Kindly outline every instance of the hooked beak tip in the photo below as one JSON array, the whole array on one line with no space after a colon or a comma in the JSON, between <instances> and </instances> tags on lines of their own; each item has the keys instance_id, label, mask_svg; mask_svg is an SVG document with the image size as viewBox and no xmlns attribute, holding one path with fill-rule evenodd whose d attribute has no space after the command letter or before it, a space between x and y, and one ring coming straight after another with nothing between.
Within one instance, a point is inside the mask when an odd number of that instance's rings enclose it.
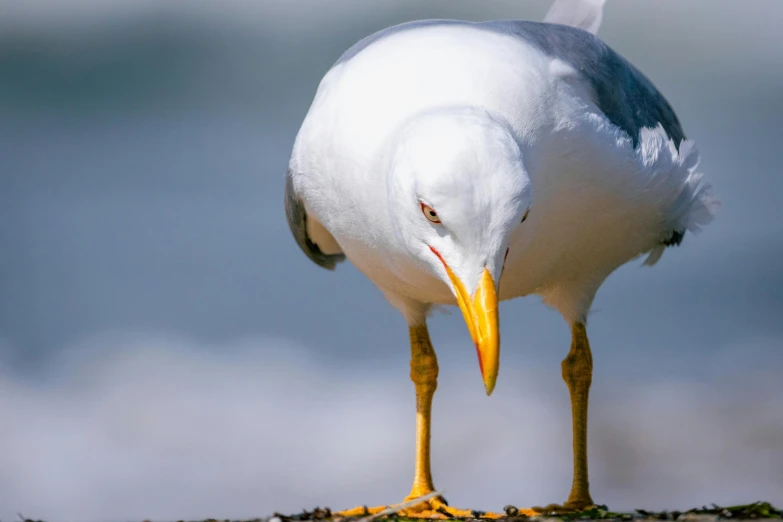
<instances>
[{"instance_id":1,"label":"hooked beak tip","mask_svg":"<svg viewBox=\"0 0 783 522\"><path fill-rule=\"evenodd\" d=\"M458 304L462 312L468 329L476 347L479 364L487 396L491 395L495 387L499 366L499 350L500 346L498 312L498 300L494 280L486 267L482 272L476 291L472 299L463 284L446 265L447 272L454 286Z\"/></svg>"}]
</instances>

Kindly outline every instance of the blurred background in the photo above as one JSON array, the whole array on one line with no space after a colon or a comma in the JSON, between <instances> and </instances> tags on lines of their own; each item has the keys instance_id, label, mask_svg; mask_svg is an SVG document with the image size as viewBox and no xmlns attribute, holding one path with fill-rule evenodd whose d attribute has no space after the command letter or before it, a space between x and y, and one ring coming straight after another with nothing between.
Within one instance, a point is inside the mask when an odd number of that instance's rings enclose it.
<instances>
[{"instance_id":1,"label":"blurred background","mask_svg":"<svg viewBox=\"0 0 783 522\"><path fill-rule=\"evenodd\" d=\"M323 74L345 49L363 37L392 24L420 18L543 18L550 0L319 0L188 2L140 0L0 0L0 520L14 519L17 513L57 522L264 516L327 505L333 509L398 502L408 493L413 474L414 392L409 379L407 325L373 285L347 263L331 274L312 264L296 247L283 217L283 182L293 140ZM715 222L697 237L690 235L650 270L634 260L610 277L597 296L589 326L595 361L589 444L593 498L615 509L674 509L765 500L783 504L783 179L780 168L783 74L780 28L783 4L777 0L608 1L600 36L652 79L676 109L689 137L700 147L703 169L724 204ZM485 396L473 348L459 312L438 313L429 321L442 372L434 404L433 461L435 483L455 506L499 510L506 504L539 505L566 500L571 478L570 409L559 366L570 345L569 329L559 314L530 297L501 305L503 351L498 385L491 399Z\"/></svg>"}]
</instances>

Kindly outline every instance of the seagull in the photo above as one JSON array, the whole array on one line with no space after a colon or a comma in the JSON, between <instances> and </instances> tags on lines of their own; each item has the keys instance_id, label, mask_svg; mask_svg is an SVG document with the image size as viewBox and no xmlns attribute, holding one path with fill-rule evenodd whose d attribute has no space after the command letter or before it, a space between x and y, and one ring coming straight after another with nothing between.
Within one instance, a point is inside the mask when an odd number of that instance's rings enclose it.
<instances>
[{"instance_id":1,"label":"seagull","mask_svg":"<svg viewBox=\"0 0 783 522\"><path fill-rule=\"evenodd\" d=\"M534 294L560 312L571 328L572 343L562 365L562 376L569 390L573 425L573 481L565 504L520 511L530 515L543 509L582 510L593 505L588 478L587 445L588 396L592 378L592 355L586 329L587 316L598 288L617 267L646 254L646 266L656 264L667 247L680 245L686 232L696 233L711 221L720 203L697 169L698 153L692 141L686 139L674 110L646 76L594 35L601 24L604 0L555 0L543 22L504 20L478 23L454 20L423 20L390 27L361 40L342 55L323 78L295 140L285 182L285 212L297 245L316 264L330 270L346 258L377 286L408 323L411 352L410 373L416 392L416 439L414 483L408 501L435 492L430 466L431 403L437 386L438 364L426 325L428 314L439 305L458 305L476 349L486 394L493 393L500 365L499 301ZM408 517L475 517L475 512L449 507L443 497L436 496L402 511ZM387 506L342 511L345 516L377 513Z\"/></svg>"}]
</instances>

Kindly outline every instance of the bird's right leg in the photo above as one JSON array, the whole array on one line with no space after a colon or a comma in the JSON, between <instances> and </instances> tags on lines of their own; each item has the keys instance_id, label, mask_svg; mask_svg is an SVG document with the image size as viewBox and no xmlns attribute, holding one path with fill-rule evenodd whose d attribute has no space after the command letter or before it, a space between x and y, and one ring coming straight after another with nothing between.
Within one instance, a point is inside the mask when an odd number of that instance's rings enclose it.
<instances>
[{"instance_id":1,"label":"bird's right leg","mask_svg":"<svg viewBox=\"0 0 783 522\"><path fill-rule=\"evenodd\" d=\"M434 491L430 463L431 412L433 396L437 387L437 379L439 371L437 357L430 340L426 324L409 327L411 349L410 376L415 386L416 396L416 447L414 480L411 492L406 500L417 498Z\"/></svg>"},{"instance_id":2,"label":"bird's right leg","mask_svg":"<svg viewBox=\"0 0 783 522\"><path fill-rule=\"evenodd\" d=\"M409 330L411 349L410 375L416 389L416 446L414 479L411 493L404 501L411 501L434 491L430 463L430 435L432 399L437 386L438 368L437 358L431 343L426 323L412 325ZM457 517L462 518L471 517L496 518L501 515L490 513L482 513L449 507L446 501L440 496L400 510L398 515L413 518L440 518ZM388 508L388 505L370 508L364 507L356 508L338 513L342 516L361 516L378 513Z\"/></svg>"}]
</instances>

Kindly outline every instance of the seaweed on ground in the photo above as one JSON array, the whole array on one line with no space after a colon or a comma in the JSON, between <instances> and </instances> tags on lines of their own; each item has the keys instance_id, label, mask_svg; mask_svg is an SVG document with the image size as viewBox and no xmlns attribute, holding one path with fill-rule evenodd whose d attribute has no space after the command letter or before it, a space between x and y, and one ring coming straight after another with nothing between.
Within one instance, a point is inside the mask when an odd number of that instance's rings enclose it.
<instances>
[{"instance_id":1,"label":"seaweed on ground","mask_svg":"<svg viewBox=\"0 0 783 522\"><path fill-rule=\"evenodd\" d=\"M604 505L594 506L584 511L574 512L544 511L539 515L532 517L522 516L514 506L507 506L503 509L507 515L494 519L498 522L517 522L537 520L559 520L565 522L589 520L636 521L663 520L674 521L702 521L731 519L738 520L783 519L783 510L777 508L768 502L757 501L749 504L722 507L714 504L684 511L656 511L637 509L633 512L613 512ZM366 519L358 517L345 518L334 516L330 509L317 507L313 510L291 515L283 515L276 512L273 517L260 522L290 522L313 521L362 522ZM418 522L419 519L412 519L395 515L391 515L374 519L390 522ZM477 522L489 520L480 512L474 512L474 518L461 519L469 522Z\"/></svg>"}]
</instances>

